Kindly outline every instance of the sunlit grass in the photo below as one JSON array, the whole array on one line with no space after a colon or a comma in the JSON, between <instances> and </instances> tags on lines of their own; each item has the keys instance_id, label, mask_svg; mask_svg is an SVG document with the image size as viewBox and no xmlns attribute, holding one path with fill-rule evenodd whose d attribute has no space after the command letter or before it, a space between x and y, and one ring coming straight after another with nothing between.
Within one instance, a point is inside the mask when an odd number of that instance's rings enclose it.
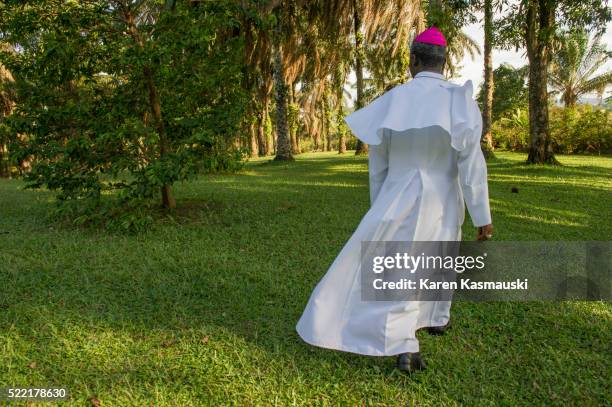
<instances>
[{"instance_id":1,"label":"sunlit grass","mask_svg":"<svg viewBox=\"0 0 612 407\"><path fill-rule=\"evenodd\" d=\"M608 403L612 307L606 302L529 303L456 303L453 307L453 329L444 338L420 335L422 350L430 369L412 378L397 374L391 358L371 358L314 348L303 343L293 329L312 290L368 209L367 158L346 154L302 154L295 163L275 163L266 158L251 160L241 174L207 176L175 186L179 205L199 203L190 221L160 223L147 233L132 236L60 226L46 219L51 194L24 190L20 181L0 180L0 336L0 385L28 386L63 385L69 387L72 405L86 405L92 396L112 406L277 405L557 405L597 406ZM610 202L612 159L599 157L559 157L564 167L523 166L524 155L497 152L497 159L489 164L491 198L496 240L610 240L612 234ZM475 238L469 216L463 228L465 240Z\"/></svg>"}]
</instances>

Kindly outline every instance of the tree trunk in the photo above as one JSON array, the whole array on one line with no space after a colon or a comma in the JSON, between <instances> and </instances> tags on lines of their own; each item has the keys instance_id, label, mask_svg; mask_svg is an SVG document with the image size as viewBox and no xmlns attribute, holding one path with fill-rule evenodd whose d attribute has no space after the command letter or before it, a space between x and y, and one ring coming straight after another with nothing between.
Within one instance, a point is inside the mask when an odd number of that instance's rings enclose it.
<instances>
[{"instance_id":1,"label":"tree trunk","mask_svg":"<svg viewBox=\"0 0 612 407\"><path fill-rule=\"evenodd\" d=\"M321 135L320 140L320 147L321 151L326 152L328 151L328 141L330 137L331 129L331 124L328 118L328 116L326 116L326 112L329 108L329 105L326 106L324 105L322 109L322 113L323 119L326 123L326 131ZM327 98L325 104L327 104L328 103L328 99Z\"/></svg>"},{"instance_id":2,"label":"tree trunk","mask_svg":"<svg viewBox=\"0 0 612 407\"><path fill-rule=\"evenodd\" d=\"M333 82L337 105L334 110L334 116L336 120L336 133L338 137L338 153L341 154L346 152L346 127L344 121L343 99L344 93L344 85L346 78L347 65L344 63L339 63L334 71Z\"/></svg>"},{"instance_id":3,"label":"tree trunk","mask_svg":"<svg viewBox=\"0 0 612 407\"><path fill-rule=\"evenodd\" d=\"M153 71L146 64L143 68L143 74L148 89L150 109L158 132L159 140L160 159L164 158L168 151L168 141L161 111L161 102L155 85ZM144 48L144 42L139 33L136 27L134 16L125 11L125 17L129 34L139 47ZM176 202L173 194L171 185L162 185L160 189L162 201L162 207L172 209L176 208Z\"/></svg>"},{"instance_id":4,"label":"tree trunk","mask_svg":"<svg viewBox=\"0 0 612 407\"><path fill-rule=\"evenodd\" d=\"M356 83L356 97L355 110L362 108L364 104L363 97L363 63L364 59L363 40L363 34L361 31L361 18L360 13L361 9L360 0L353 0L354 25L355 43L355 61ZM357 142L355 155L360 155L367 154L368 150L368 146L360 140L358 138Z\"/></svg>"},{"instance_id":5,"label":"tree trunk","mask_svg":"<svg viewBox=\"0 0 612 407\"><path fill-rule=\"evenodd\" d=\"M549 44L549 39L554 21L555 6L553 0L529 0L526 16L526 44L529 63L529 114L530 148L527 163L544 163L557 164L553 153L549 130L548 103L548 92L547 88L548 78L548 65L550 53Z\"/></svg>"},{"instance_id":6,"label":"tree trunk","mask_svg":"<svg viewBox=\"0 0 612 407\"><path fill-rule=\"evenodd\" d=\"M160 157L163 160L168 151L168 142L162 115L161 110L161 103L153 78L153 73L146 65L143 70L149 92L149 98L150 106L156 125L159 137ZM172 209L176 208L176 202L173 194L171 185L163 185L161 188L162 206L168 209Z\"/></svg>"},{"instance_id":7,"label":"tree trunk","mask_svg":"<svg viewBox=\"0 0 612 407\"><path fill-rule=\"evenodd\" d=\"M276 14L276 24L274 30L274 58L273 73L275 93L276 113L276 129L277 135L275 160L288 161L293 161L287 121L287 91L283 73L284 73L282 57L281 38L281 18L279 9L277 7Z\"/></svg>"},{"instance_id":8,"label":"tree trunk","mask_svg":"<svg viewBox=\"0 0 612 407\"><path fill-rule=\"evenodd\" d=\"M291 143L292 154L299 154L299 147L297 138L297 134L296 117L291 113L290 119L290 123L288 123L289 130ZM288 100L290 108L292 109L295 102L295 93L294 82L289 87L289 94Z\"/></svg>"},{"instance_id":9,"label":"tree trunk","mask_svg":"<svg viewBox=\"0 0 612 407\"><path fill-rule=\"evenodd\" d=\"M563 96L564 106L567 107L573 107L577 103L577 99L576 95L572 92L570 91L566 91L568 92L564 92Z\"/></svg>"},{"instance_id":10,"label":"tree trunk","mask_svg":"<svg viewBox=\"0 0 612 407\"><path fill-rule=\"evenodd\" d=\"M338 141L338 154L342 154L346 153L346 140L345 133L344 131L340 131Z\"/></svg>"},{"instance_id":11,"label":"tree trunk","mask_svg":"<svg viewBox=\"0 0 612 407\"><path fill-rule=\"evenodd\" d=\"M274 146L272 138L273 137L272 132L268 133L268 128L269 130L268 124L270 120L269 106L270 100L266 97L264 101L263 122L263 128L265 143L265 149L266 155L270 155L274 153Z\"/></svg>"},{"instance_id":12,"label":"tree trunk","mask_svg":"<svg viewBox=\"0 0 612 407\"><path fill-rule=\"evenodd\" d=\"M272 149L273 155L276 155L277 151L277 130L275 127L272 131L271 135Z\"/></svg>"},{"instance_id":13,"label":"tree trunk","mask_svg":"<svg viewBox=\"0 0 612 407\"><path fill-rule=\"evenodd\" d=\"M492 0L485 0L484 5L484 85L485 97L483 109L483 129L481 143L483 152L486 158L492 157L494 148L491 127L492 129L492 118L493 98L494 84L492 55L493 23Z\"/></svg>"},{"instance_id":14,"label":"tree trunk","mask_svg":"<svg viewBox=\"0 0 612 407\"><path fill-rule=\"evenodd\" d=\"M6 144L0 142L0 178L11 178L11 168L9 159L8 148Z\"/></svg>"},{"instance_id":15,"label":"tree trunk","mask_svg":"<svg viewBox=\"0 0 612 407\"><path fill-rule=\"evenodd\" d=\"M342 154L346 153L346 128L343 122L344 112L342 104L340 104L338 110L338 116L339 120L338 127L338 154Z\"/></svg>"},{"instance_id":16,"label":"tree trunk","mask_svg":"<svg viewBox=\"0 0 612 407\"><path fill-rule=\"evenodd\" d=\"M268 145L269 143L266 138L266 131L265 133L267 116L266 112L267 108L266 109L265 104L268 102L264 102L264 106L259 112L257 118L257 134L258 152L259 156L266 156L268 153Z\"/></svg>"},{"instance_id":17,"label":"tree trunk","mask_svg":"<svg viewBox=\"0 0 612 407\"><path fill-rule=\"evenodd\" d=\"M329 131L328 115L327 114L329 106L328 105L328 93L326 88L323 100L321 104L321 117L322 121L321 132L315 132L313 139L313 150L316 151L322 150L325 151L325 147L321 148L321 138L325 139L326 136Z\"/></svg>"},{"instance_id":18,"label":"tree trunk","mask_svg":"<svg viewBox=\"0 0 612 407\"><path fill-rule=\"evenodd\" d=\"M251 148L250 156L253 158L258 157L259 153L258 142L257 131L255 123L251 123L249 126L250 150Z\"/></svg>"}]
</instances>

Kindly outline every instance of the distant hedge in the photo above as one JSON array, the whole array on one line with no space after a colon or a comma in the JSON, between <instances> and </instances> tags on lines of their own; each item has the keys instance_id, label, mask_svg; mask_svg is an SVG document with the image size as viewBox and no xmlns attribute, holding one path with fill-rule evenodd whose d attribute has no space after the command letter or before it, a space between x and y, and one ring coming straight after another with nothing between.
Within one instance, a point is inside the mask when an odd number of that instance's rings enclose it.
<instances>
[{"instance_id":1,"label":"distant hedge","mask_svg":"<svg viewBox=\"0 0 612 407\"><path fill-rule=\"evenodd\" d=\"M612 111L589 105L578 105L570 108L556 107L550 107L550 129L555 153L570 154L584 153L597 154L612 154ZM518 110L513 113L502 118L493 124L493 135L495 147L506 150L524 152L528 150L529 142L528 112L524 110Z\"/></svg>"}]
</instances>

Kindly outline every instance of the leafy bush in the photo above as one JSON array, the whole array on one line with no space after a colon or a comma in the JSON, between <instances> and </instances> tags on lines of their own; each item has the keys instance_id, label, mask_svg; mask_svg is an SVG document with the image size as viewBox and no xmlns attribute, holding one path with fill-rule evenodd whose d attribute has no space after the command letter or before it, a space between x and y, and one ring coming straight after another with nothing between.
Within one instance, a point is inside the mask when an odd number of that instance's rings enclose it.
<instances>
[{"instance_id":1,"label":"leafy bush","mask_svg":"<svg viewBox=\"0 0 612 407\"><path fill-rule=\"evenodd\" d=\"M512 151L526 151L529 146L529 124L527 111L523 109L516 109L513 113L504 117L493 123L492 130L494 143L495 147Z\"/></svg>"},{"instance_id":2,"label":"leafy bush","mask_svg":"<svg viewBox=\"0 0 612 407\"><path fill-rule=\"evenodd\" d=\"M580 153L603 154L608 154L612 152L612 112L608 110L599 108L589 105L579 105L570 108L554 107L550 108L550 130L555 153L572 154ZM529 126L527 110L517 109L512 114L502 118L493 124L493 134L495 146L502 149L513 151L527 151L529 147Z\"/></svg>"},{"instance_id":3,"label":"leafy bush","mask_svg":"<svg viewBox=\"0 0 612 407\"><path fill-rule=\"evenodd\" d=\"M551 110L551 120L550 125L555 151L559 153L571 154L576 153L594 153L599 154L612 152L612 112L608 110L596 108L590 105L578 105L571 108L562 108L556 107Z\"/></svg>"},{"instance_id":4,"label":"leafy bush","mask_svg":"<svg viewBox=\"0 0 612 407\"><path fill-rule=\"evenodd\" d=\"M32 171L26 176L31 188L45 187L57 191L60 201L76 201L85 208L97 208L102 194L113 192L120 198L119 202L150 200L161 193L165 207L174 207L171 185L203 171L232 170L240 165L244 152L235 147L234 139L241 121L246 100L242 85L243 39L238 29L237 4L230 2L203 2L196 6L186 2L177 2L175 9L165 8L162 1L145 0L138 2L127 2L125 7L110 7L107 1L70 2L49 2L27 1L0 8L0 33L5 41L18 46L19 52L0 53L0 61L13 73L16 107L6 123L16 161L33 156Z\"/></svg>"}]
</instances>

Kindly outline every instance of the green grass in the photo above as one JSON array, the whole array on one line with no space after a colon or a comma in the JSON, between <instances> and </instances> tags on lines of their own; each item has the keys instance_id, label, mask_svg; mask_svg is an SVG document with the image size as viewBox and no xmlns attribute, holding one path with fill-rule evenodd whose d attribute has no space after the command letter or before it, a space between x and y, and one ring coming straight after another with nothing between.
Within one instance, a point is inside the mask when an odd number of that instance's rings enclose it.
<instances>
[{"instance_id":1,"label":"green grass","mask_svg":"<svg viewBox=\"0 0 612 407\"><path fill-rule=\"evenodd\" d=\"M610 403L612 306L599 302L525 303L456 303L453 307L453 329L444 337L419 336L429 369L410 378L393 370L394 359L367 357L316 348L301 342L294 328L314 285L318 282L368 209L367 158L323 153L301 155L295 163L277 164L262 159L251 161L240 175L203 177L176 187L177 197L183 208L147 233L128 237L96 230L68 228L45 220L53 199L49 193L23 190L21 181L0 180L0 386L66 386L71 393L71 405L86 405L90 396L99 399L103 406L280 405L553 405L596 406ZM593 157L558 157L565 166L557 168L522 165L523 155L500 152L490 164L490 189L496 240L611 240L612 226L610 203L612 158ZM464 226L464 239L472 239L475 235L468 217ZM509 192L514 185L520 193Z\"/></svg>"}]
</instances>

